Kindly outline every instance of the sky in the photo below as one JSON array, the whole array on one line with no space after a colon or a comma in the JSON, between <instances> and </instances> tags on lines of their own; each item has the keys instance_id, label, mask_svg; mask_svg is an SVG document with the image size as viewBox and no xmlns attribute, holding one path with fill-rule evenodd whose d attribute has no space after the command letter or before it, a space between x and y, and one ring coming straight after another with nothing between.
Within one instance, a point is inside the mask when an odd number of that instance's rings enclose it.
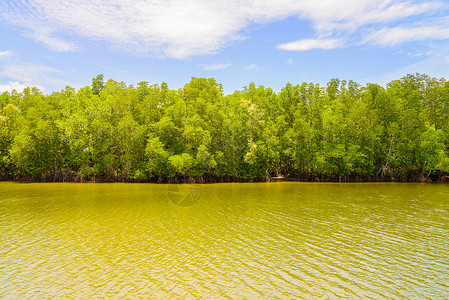
<instances>
[{"instance_id":1,"label":"sky","mask_svg":"<svg viewBox=\"0 0 449 300\"><path fill-rule=\"evenodd\" d=\"M91 79L102 73L104 78L135 85L143 80L153 84L167 83L171 89L182 88L193 77L214 78L223 85L226 95L253 83L279 91L288 83L312 82L324 85L331 79L353 80L363 85L370 82L384 85L407 74L422 73L435 77L449 79L449 0L235 0L59 0L0 0L0 91L22 90L26 86L37 87L47 94L61 90L68 86L78 89L91 83Z\"/></svg>"}]
</instances>

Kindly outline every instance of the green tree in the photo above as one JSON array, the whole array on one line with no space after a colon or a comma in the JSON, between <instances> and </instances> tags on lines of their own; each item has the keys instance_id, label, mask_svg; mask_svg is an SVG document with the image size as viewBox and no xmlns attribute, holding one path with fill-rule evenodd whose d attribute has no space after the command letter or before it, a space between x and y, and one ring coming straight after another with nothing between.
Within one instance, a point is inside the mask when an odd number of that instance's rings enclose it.
<instances>
[{"instance_id":1,"label":"green tree","mask_svg":"<svg viewBox=\"0 0 449 300\"><path fill-rule=\"evenodd\" d=\"M92 83L91 87L94 95L99 95L100 91L102 91L105 85L104 80L104 78L102 74L98 75L94 78L92 79Z\"/></svg>"}]
</instances>

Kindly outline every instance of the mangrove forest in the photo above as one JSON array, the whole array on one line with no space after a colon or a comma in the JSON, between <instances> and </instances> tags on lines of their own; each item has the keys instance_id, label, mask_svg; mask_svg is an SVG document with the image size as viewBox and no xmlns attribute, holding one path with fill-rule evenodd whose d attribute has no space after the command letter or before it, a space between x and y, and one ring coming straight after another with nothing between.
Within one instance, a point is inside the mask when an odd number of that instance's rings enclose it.
<instances>
[{"instance_id":1,"label":"mangrove forest","mask_svg":"<svg viewBox=\"0 0 449 300\"><path fill-rule=\"evenodd\" d=\"M225 95L222 86L215 79L194 78L182 88L177 90L170 89L166 83L152 85L143 81L134 86L112 80L105 80L101 74L92 79L92 84L76 90L70 87L47 95L36 88L26 88L20 93L16 91L0 94L0 178L5 180L68 181L157 181L162 182L185 181L193 182L269 180L273 177L283 177L300 180L321 181L419 181L444 180L449 173L449 81L415 73L393 81L384 86L370 83L363 86L355 82L333 79L324 86L312 83L287 84L279 92L253 83L231 94Z\"/></svg>"}]
</instances>

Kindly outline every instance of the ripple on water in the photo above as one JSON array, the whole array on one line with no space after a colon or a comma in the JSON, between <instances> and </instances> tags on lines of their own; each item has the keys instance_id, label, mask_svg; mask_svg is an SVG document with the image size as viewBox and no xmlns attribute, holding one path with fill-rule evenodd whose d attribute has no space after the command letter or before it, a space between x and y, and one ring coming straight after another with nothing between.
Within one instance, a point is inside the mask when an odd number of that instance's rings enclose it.
<instances>
[{"instance_id":1,"label":"ripple on water","mask_svg":"<svg viewBox=\"0 0 449 300\"><path fill-rule=\"evenodd\" d=\"M90 298L94 297L177 298L386 298L390 299L417 298L445 299L449 297L449 196L449 185L369 184L315 184L301 183L247 184L216 184L195 186L195 201L185 205L190 188L151 184L21 184L0 182L0 298Z\"/></svg>"}]
</instances>

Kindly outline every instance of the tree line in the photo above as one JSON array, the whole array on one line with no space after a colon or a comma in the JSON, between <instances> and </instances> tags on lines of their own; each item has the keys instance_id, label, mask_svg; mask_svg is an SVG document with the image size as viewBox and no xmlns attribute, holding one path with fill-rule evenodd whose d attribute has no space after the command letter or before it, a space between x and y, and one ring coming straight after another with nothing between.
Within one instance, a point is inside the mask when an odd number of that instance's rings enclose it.
<instances>
[{"instance_id":1,"label":"tree line","mask_svg":"<svg viewBox=\"0 0 449 300\"><path fill-rule=\"evenodd\" d=\"M112 80L104 81L102 74L92 79L92 85L81 88L77 91L71 87L46 95L36 88L25 88L21 94L15 91L0 94L0 179L7 180L83 181L88 180L123 181L193 181L197 182L220 181L265 180L275 176L284 176L301 180L402 180L444 179L449 171L449 81L415 73L391 82L384 87L377 84L360 85L355 82L333 79L324 86L312 83L288 84L279 92L252 83L240 90L224 96L222 85L211 78L194 78L181 89L171 90L166 83L152 85L143 81L134 86Z\"/></svg>"}]
</instances>

